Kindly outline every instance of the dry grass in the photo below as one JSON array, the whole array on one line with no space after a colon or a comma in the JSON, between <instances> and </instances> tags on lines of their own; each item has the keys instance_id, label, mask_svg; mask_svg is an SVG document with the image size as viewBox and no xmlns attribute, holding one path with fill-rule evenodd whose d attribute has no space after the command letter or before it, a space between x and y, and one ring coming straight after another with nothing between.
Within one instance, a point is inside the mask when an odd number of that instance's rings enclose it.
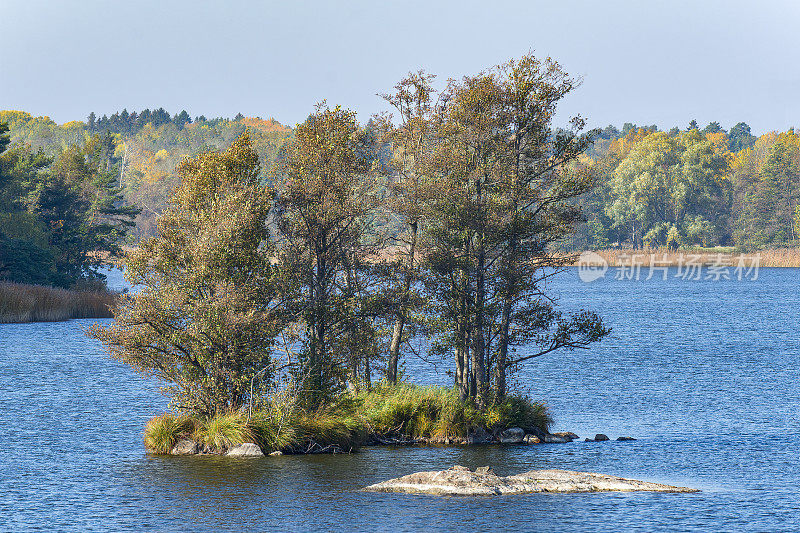
<instances>
[{"instance_id":1,"label":"dry grass","mask_svg":"<svg viewBox=\"0 0 800 533\"><path fill-rule=\"evenodd\" d=\"M14 323L60 321L76 318L112 318L110 307L114 302L116 295L108 291L95 289L87 290L70 290L38 285L21 284L8 282L0 282L0 323Z\"/></svg>"},{"instance_id":2,"label":"dry grass","mask_svg":"<svg viewBox=\"0 0 800 533\"><path fill-rule=\"evenodd\" d=\"M674 266L685 265L690 261L694 264L708 266L724 264L736 266L741 258L748 267L757 257L759 267L772 267L795 268L800 267L800 248L791 248L771 249L749 252L738 252L732 247L720 247L716 248L704 248L673 250L665 248L643 249L638 250L626 249L607 249L594 251L600 256L612 267L629 266L635 263L645 267L652 265L661 266ZM578 264L577 260L574 266Z\"/></svg>"}]
</instances>

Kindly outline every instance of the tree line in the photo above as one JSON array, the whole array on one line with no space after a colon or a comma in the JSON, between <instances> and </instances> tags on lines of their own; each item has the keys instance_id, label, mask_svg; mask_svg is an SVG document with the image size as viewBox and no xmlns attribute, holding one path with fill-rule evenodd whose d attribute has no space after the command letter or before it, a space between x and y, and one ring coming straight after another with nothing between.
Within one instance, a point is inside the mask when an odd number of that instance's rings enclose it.
<instances>
[{"instance_id":1,"label":"tree line","mask_svg":"<svg viewBox=\"0 0 800 533\"><path fill-rule=\"evenodd\" d=\"M209 415L240 408L251 398L253 381L273 383L282 368L294 378L308 407L324 405L345 388L368 388L377 375L394 384L402 377L401 360L416 348L452 360L454 382L462 398L472 398L479 409L505 399L509 375L527 361L558 350L586 348L610 333L598 315L588 311L567 315L558 311L542 283L570 259L552 253L552 245L571 233L583 218L575 200L593 190L595 177L574 164L595 137L577 116L567 129L553 129L552 122L559 101L577 85L556 61L527 56L449 84L438 94L428 73L412 73L384 97L395 115L384 114L361 126L352 111L320 104L294 132L264 181L248 133L241 136L225 151L204 153L178 165L181 181L159 221L158 235L144 240L125 260L127 280L144 288L119 300L113 326L92 328L91 334L105 343L115 357L165 381L174 407Z\"/></svg>"},{"instance_id":2,"label":"tree line","mask_svg":"<svg viewBox=\"0 0 800 533\"><path fill-rule=\"evenodd\" d=\"M751 135L749 126L741 122L726 132L716 121L701 130L693 120L685 130L674 128L666 132L653 127L638 127L629 123L621 132L612 127L601 131L588 156L579 163L598 176L599 186L579 201L589 219L568 246L575 249L604 248L611 246L644 247L685 247L734 246L745 249L797 246L800 223L800 139L793 129L783 133L771 132L758 137Z\"/></svg>"}]
</instances>

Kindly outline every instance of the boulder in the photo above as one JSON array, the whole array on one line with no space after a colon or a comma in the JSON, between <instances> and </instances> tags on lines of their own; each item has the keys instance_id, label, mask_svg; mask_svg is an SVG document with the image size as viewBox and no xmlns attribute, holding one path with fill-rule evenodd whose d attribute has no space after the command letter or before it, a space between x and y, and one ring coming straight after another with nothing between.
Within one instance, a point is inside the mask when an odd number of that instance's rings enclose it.
<instances>
[{"instance_id":1,"label":"boulder","mask_svg":"<svg viewBox=\"0 0 800 533\"><path fill-rule=\"evenodd\" d=\"M477 467L475 471L476 474L495 475L496 475L490 466L483 466L481 467Z\"/></svg>"},{"instance_id":2,"label":"boulder","mask_svg":"<svg viewBox=\"0 0 800 533\"><path fill-rule=\"evenodd\" d=\"M600 442L602 441L606 441L610 440L609 437L604 434L596 434L594 438L594 441Z\"/></svg>"},{"instance_id":3,"label":"boulder","mask_svg":"<svg viewBox=\"0 0 800 533\"><path fill-rule=\"evenodd\" d=\"M637 439L631 437L621 436L616 439L618 441L636 441Z\"/></svg>"},{"instance_id":4,"label":"boulder","mask_svg":"<svg viewBox=\"0 0 800 533\"><path fill-rule=\"evenodd\" d=\"M530 434L535 436L539 438L539 439L543 441L545 436L549 433L542 430L537 427L526 427L525 430L526 434Z\"/></svg>"},{"instance_id":5,"label":"boulder","mask_svg":"<svg viewBox=\"0 0 800 533\"><path fill-rule=\"evenodd\" d=\"M541 439L535 435L530 434L526 434L523 440L524 444L537 444L541 443Z\"/></svg>"},{"instance_id":6,"label":"boulder","mask_svg":"<svg viewBox=\"0 0 800 533\"><path fill-rule=\"evenodd\" d=\"M578 439L579 437L578 435L572 432L555 432L551 435L563 437L572 440Z\"/></svg>"},{"instance_id":7,"label":"boulder","mask_svg":"<svg viewBox=\"0 0 800 533\"><path fill-rule=\"evenodd\" d=\"M627 492L638 491L661 492L698 492L697 489L660 484L600 474L560 470L536 470L505 477L499 477L485 467L473 473L468 468L457 465L447 470L420 472L368 486L363 490L382 492L393 492L457 496L487 496L505 494L517 494L550 492L573 493L614 491Z\"/></svg>"},{"instance_id":8,"label":"boulder","mask_svg":"<svg viewBox=\"0 0 800 533\"><path fill-rule=\"evenodd\" d=\"M500 433L499 437L500 443L505 444L518 444L523 442L525 436L525 432L523 429L516 427L507 429Z\"/></svg>"},{"instance_id":9,"label":"boulder","mask_svg":"<svg viewBox=\"0 0 800 533\"><path fill-rule=\"evenodd\" d=\"M262 456L264 455L262 451L259 446L253 443L243 443L228 450L225 455L227 456L250 457Z\"/></svg>"},{"instance_id":10,"label":"boulder","mask_svg":"<svg viewBox=\"0 0 800 533\"><path fill-rule=\"evenodd\" d=\"M184 438L180 438L173 446L170 452L173 455L191 455L199 453L199 446L197 442L193 440Z\"/></svg>"},{"instance_id":11,"label":"boulder","mask_svg":"<svg viewBox=\"0 0 800 533\"><path fill-rule=\"evenodd\" d=\"M279 450L277 450L272 452L268 455L273 456L279 456L283 455L283 452Z\"/></svg>"},{"instance_id":12,"label":"boulder","mask_svg":"<svg viewBox=\"0 0 800 533\"><path fill-rule=\"evenodd\" d=\"M562 436L554 435L549 435L544 436L546 437L543 440L544 443L567 443L572 442L572 438Z\"/></svg>"}]
</instances>

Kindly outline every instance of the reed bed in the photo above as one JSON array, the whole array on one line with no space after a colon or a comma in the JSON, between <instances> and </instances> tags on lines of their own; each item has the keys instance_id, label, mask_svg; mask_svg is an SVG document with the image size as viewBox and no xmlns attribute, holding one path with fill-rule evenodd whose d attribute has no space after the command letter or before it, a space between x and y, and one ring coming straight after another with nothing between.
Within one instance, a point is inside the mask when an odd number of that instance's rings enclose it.
<instances>
[{"instance_id":1,"label":"reed bed","mask_svg":"<svg viewBox=\"0 0 800 533\"><path fill-rule=\"evenodd\" d=\"M800 267L800 248L791 248L769 249L744 252L731 247L720 247L716 248L701 248L672 250L667 248L637 249L606 249L593 251L606 261L610 267L630 266L634 262L643 266L649 266L652 262L658 266L682 266L690 262L704 266L710 266L722 264L736 266L741 259L749 266L757 259L759 267L769 267L796 268ZM577 266L581 261L576 253L576 259L572 266Z\"/></svg>"},{"instance_id":2,"label":"reed bed","mask_svg":"<svg viewBox=\"0 0 800 533\"><path fill-rule=\"evenodd\" d=\"M113 316L110 309L114 302L116 295L108 291L95 288L87 290L71 290L54 287L6 282L0 282L0 323L15 323L61 321L77 318L109 318Z\"/></svg>"}]
</instances>

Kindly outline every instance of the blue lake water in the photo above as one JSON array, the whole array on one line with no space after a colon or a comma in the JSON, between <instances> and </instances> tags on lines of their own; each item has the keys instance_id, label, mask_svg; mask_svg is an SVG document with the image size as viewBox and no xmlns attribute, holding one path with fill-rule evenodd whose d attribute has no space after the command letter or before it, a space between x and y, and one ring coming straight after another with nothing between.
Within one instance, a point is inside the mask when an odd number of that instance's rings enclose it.
<instances>
[{"instance_id":1,"label":"blue lake water","mask_svg":"<svg viewBox=\"0 0 800 533\"><path fill-rule=\"evenodd\" d=\"M140 438L145 421L166 408L156 385L109 358L99 345L81 333L92 320L0 326L0 530L93 531L417 531L422 530L471 531L800 531L800 280L797 269L761 269L757 281L686 281L670 275L667 280L581 282L573 269L551 282L565 309L591 308L601 313L614 329L612 336L592 350L552 354L532 361L515 380L535 398L546 400L556 417L556 428L584 435L635 436L636 442L574 443L522 447L370 448L349 456L287 456L248 460L219 457L156 457L145 454ZM502 475L538 468L560 468L592 471L701 488L698 494L546 494L473 499L364 493L357 490L368 484L420 470L444 468L456 463L473 467L490 464ZM410 358L404 367L410 379L425 383L448 383L444 370Z\"/></svg>"}]
</instances>

